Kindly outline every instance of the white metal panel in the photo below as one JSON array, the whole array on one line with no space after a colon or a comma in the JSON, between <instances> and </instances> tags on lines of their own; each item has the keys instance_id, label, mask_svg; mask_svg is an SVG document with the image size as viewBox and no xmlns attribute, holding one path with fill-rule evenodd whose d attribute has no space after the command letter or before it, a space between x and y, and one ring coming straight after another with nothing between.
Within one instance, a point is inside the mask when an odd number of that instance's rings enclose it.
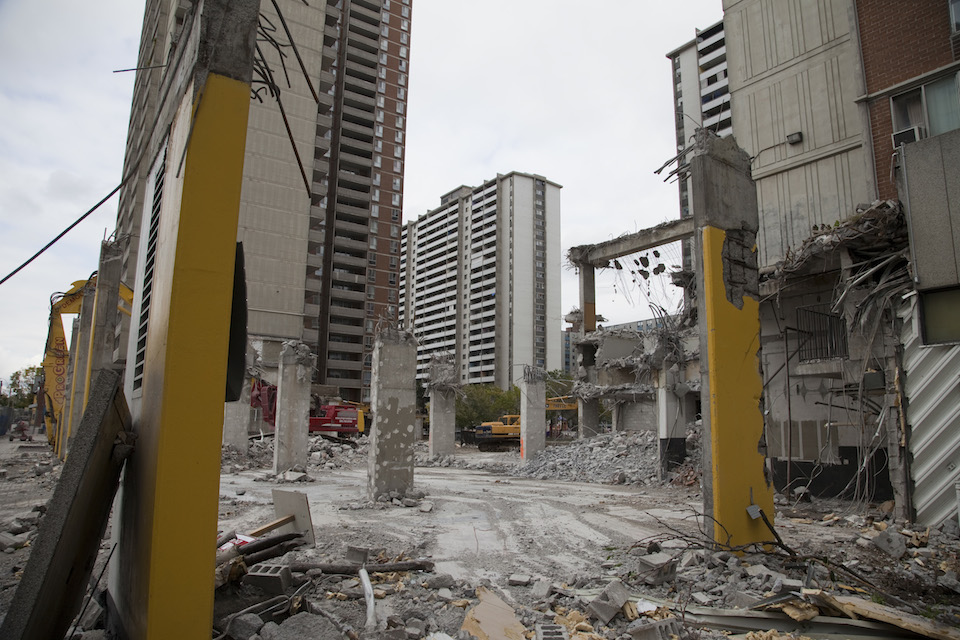
<instances>
[{"instance_id":1,"label":"white metal panel","mask_svg":"<svg viewBox=\"0 0 960 640\"><path fill-rule=\"evenodd\" d=\"M911 428L910 444L913 499L917 522L923 525L935 526L947 519L957 517L957 498L954 486L960 479L960 346L925 346L920 342L915 298L906 304L900 313L903 323L901 338L904 350L905 390L908 400L907 421Z\"/></svg>"}]
</instances>

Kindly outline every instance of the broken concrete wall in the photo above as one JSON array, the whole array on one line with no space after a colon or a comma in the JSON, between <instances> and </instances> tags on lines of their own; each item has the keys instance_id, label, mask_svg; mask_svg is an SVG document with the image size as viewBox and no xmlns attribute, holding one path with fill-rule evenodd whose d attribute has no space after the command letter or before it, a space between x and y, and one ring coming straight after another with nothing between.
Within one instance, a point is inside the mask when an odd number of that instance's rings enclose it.
<instances>
[{"instance_id":1,"label":"broken concrete wall","mask_svg":"<svg viewBox=\"0 0 960 640\"><path fill-rule=\"evenodd\" d=\"M633 432L638 431L649 431L653 432L658 430L658 417L657 402L655 398L649 398L631 402L617 402L613 408L613 430L618 432L623 431Z\"/></svg>"}]
</instances>

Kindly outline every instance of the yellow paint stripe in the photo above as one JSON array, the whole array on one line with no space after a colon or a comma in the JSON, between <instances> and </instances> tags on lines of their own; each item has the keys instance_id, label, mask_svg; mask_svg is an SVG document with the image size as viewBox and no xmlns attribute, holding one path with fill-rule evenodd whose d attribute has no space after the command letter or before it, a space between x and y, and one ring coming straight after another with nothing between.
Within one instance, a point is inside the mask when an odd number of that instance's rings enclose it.
<instances>
[{"instance_id":1,"label":"yellow paint stripe","mask_svg":"<svg viewBox=\"0 0 960 640\"><path fill-rule=\"evenodd\" d=\"M147 639L208 638L212 620L214 589L214 551L212 543L216 536L223 409L235 250L250 95L248 84L211 73L207 78L200 104L196 105L192 132L183 167L183 185L166 340L166 350L156 456L155 500L152 518ZM190 543L172 544L182 538L184 523L189 523Z\"/></svg>"},{"instance_id":2,"label":"yellow paint stripe","mask_svg":"<svg viewBox=\"0 0 960 640\"><path fill-rule=\"evenodd\" d=\"M753 503L761 507L769 518L773 520L773 490L764 477L764 456L756 449L763 433L763 420L760 404L762 381L759 366L759 301L744 296L742 309L738 309L727 298L723 278L722 250L726 234L721 228L705 227L702 231L705 310L708 335L707 363L709 375L712 469L713 515L715 519L715 540L725 543L729 535L734 546L769 540L773 538L760 519L752 520L745 509Z\"/></svg>"}]
</instances>

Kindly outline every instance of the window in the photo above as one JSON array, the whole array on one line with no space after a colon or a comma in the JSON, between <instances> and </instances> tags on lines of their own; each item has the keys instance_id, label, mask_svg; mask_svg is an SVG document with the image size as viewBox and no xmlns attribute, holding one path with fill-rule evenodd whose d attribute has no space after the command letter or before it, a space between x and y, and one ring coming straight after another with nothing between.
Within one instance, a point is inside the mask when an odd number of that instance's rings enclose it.
<instances>
[{"instance_id":1,"label":"window","mask_svg":"<svg viewBox=\"0 0 960 640\"><path fill-rule=\"evenodd\" d=\"M950 17L953 33L960 33L960 0L950 0Z\"/></svg>"},{"instance_id":2,"label":"window","mask_svg":"<svg viewBox=\"0 0 960 640\"><path fill-rule=\"evenodd\" d=\"M395 238L398 237L399 233L399 229L398 225L391 225L390 232L390 236Z\"/></svg>"},{"instance_id":3,"label":"window","mask_svg":"<svg viewBox=\"0 0 960 640\"><path fill-rule=\"evenodd\" d=\"M410 15L410 9L408 6L405 6L401 7L401 13L404 18L408 18Z\"/></svg>"},{"instance_id":4,"label":"window","mask_svg":"<svg viewBox=\"0 0 960 640\"><path fill-rule=\"evenodd\" d=\"M402 31L401 36L401 43L405 45L410 43L409 42L409 37L408 33Z\"/></svg>"},{"instance_id":5,"label":"window","mask_svg":"<svg viewBox=\"0 0 960 640\"><path fill-rule=\"evenodd\" d=\"M377 110L376 117L376 121L380 123L384 122L384 111L382 110Z\"/></svg>"},{"instance_id":6,"label":"window","mask_svg":"<svg viewBox=\"0 0 960 640\"><path fill-rule=\"evenodd\" d=\"M378 138L383 136L383 125L381 124L377 124L375 128L375 134Z\"/></svg>"},{"instance_id":7,"label":"window","mask_svg":"<svg viewBox=\"0 0 960 640\"><path fill-rule=\"evenodd\" d=\"M381 52L379 56L379 62L382 66L387 64L388 57L386 52Z\"/></svg>"},{"instance_id":8,"label":"window","mask_svg":"<svg viewBox=\"0 0 960 640\"><path fill-rule=\"evenodd\" d=\"M395 131L395 142L400 143L404 142L403 141L403 131L399 130Z\"/></svg>"},{"instance_id":9,"label":"window","mask_svg":"<svg viewBox=\"0 0 960 640\"><path fill-rule=\"evenodd\" d=\"M394 190L399 191L401 187L401 178L399 177L394 177L393 180L393 188Z\"/></svg>"},{"instance_id":10,"label":"window","mask_svg":"<svg viewBox=\"0 0 960 640\"><path fill-rule=\"evenodd\" d=\"M829 305L815 305L797 308L797 330L800 337L799 358L800 362L846 358L848 354L846 323L840 315L833 313Z\"/></svg>"},{"instance_id":11,"label":"window","mask_svg":"<svg viewBox=\"0 0 960 640\"><path fill-rule=\"evenodd\" d=\"M401 46L399 50L399 56L402 58L407 58L408 54L408 48L405 46Z\"/></svg>"},{"instance_id":12,"label":"window","mask_svg":"<svg viewBox=\"0 0 960 640\"><path fill-rule=\"evenodd\" d=\"M378 187L381 183L381 174L378 172L374 172L372 176L372 184Z\"/></svg>"},{"instance_id":13,"label":"window","mask_svg":"<svg viewBox=\"0 0 960 640\"><path fill-rule=\"evenodd\" d=\"M409 31L409 20L402 20L401 23L401 29L404 31Z\"/></svg>"},{"instance_id":14,"label":"window","mask_svg":"<svg viewBox=\"0 0 960 640\"><path fill-rule=\"evenodd\" d=\"M960 308L960 287L946 289L920 292L920 322L924 344L935 344L956 343L960 342L960 325L955 321Z\"/></svg>"},{"instance_id":15,"label":"window","mask_svg":"<svg viewBox=\"0 0 960 640\"><path fill-rule=\"evenodd\" d=\"M402 73L398 75L398 84L402 86L406 85L407 78L406 74Z\"/></svg>"},{"instance_id":16,"label":"window","mask_svg":"<svg viewBox=\"0 0 960 640\"><path fill-rule=\"evenodd\" d=\"M402 129L404 126L404 116L400 115L399 115L397 116L396 117L396 127Z\"/></svg>"},{"instance_id":17,"label":"window","mask_svg":"<svg viewBox=\"0 0 960 640\"><path fill-rule=\"evenodd\" d=\"M898 146L899 141L911 142L924 137L937 135L960 128L960 96L956 74L952 74L902 94L893 97L891 101L894 135L894 144ZM905 137L897 134L914 131L914 133Z\"/></svg>"},{"instance_id":18,"label":"window","mask_svg":"<svg viewBox=\"0 0 960 640\"><path fill-rule=\"evenodd\" d=\"M405 100L405 96L406 90L405 88L398 88L397 91L397 96L398 100Z\"/></svg>"},{"instance_id":19,"label":"window","mask_svg":"<svg viewBox=\"0 0 960 640\"><path fill-rule=\"evenodd\" d=\"M399 144L394 146L394 155L397 159L398 158L402 157L402 153L403 149L401 145L399 145Z\"/></svg>"},{"instance_id":20,"label":"window","mask_svg":"<svg viewBox=\"0 0 960 640\"><path fill-rule=\"evenodd\" d=\"M377 239L374 235L369 238L369 248L374 251L376 251L377 247Z\"/></svg>"},{"instance_id":21,"label":"window","mask_svg":"<svg viewBox=\"0 0 960 640\"><path fill-rule=\"evenodd\" d=\"M376 218L379 216L379 205L377 204L371 204L371 206L370 213L371 217Z\"/></svg>"},{"instance_id":22,"label":"window","mask_svg":"<svg viewBox=\"0 0 960 640\"><path fill-rule=\"evenodd\" d=\"M377 100L377 106L381 108L385 107L385 97L382 95L378 95Z\"/></svg>"},{"instance_id":23,"label":"window","mask_svg":"<svg viewBox=\"0 0 960 640\"><path fill-rule=\"evenodd\" d=\"M398 114L403 114L405 110L405 104L401 101L397 101L396 106L396 110Z\"/></svg>"},{"instance_id":24,"label":"window","mask_svg":"<svg viewBox=\"0 0 960 640\"><path fill-rule=\"evenodd\" d=\"M372 200L377 201L379 201L380 197L380 188L376 188L372 190L371 195Z\"/></svg>"},{"instance_id":25,"label":"window","mask_svg":"<svg viewBox=\"0 0 960 640\"><path fill-rule=\"evenodd\" d=\"M386 10L382 12L382 16L381 21L385 24L389 24L390 20L390 12L389 14ZM389 9L389 6L385 6L384 9Z\"/></svg>"},{"instance_id":26,"label":"window","mask_svg":"<svg viewBox=\"0 0 960 640\"><path fill-rule=\"evenodd\" d=\"M382 66L381 65L378 69L378 74L379 78L384 79L386 78L386 67Z\"/></svg>"},{"instance_id":27,"label":"window","mask_svg":"<svg viewBox=\"0 0 960 640\"><path fill-rule=\"evenodd\" d=\"M369 224L369 228L370 232L375 234L378 233L378 222L376 221L371 221Z\"/></svg>"},{"instance_id":28,"label":"window","mask_svg":"<svg viewBox=\"0 0 960 640\"><path fill-rule=\"evenodd\" d=\"M405 60L400 60L399 65L399 71L404 72L408 71L407 70L407 61Z\"/></svg>"},{"instance_id":29,"label":"window","mask_svg":"<svg viewBox=\"0 0 960 640\"><path fill-rule=\"evenodd\" d=\"M396 173L401 173L402 169L402 161L400 160L394 160L393 165L393 172ZM379 166L381 165L376 165Z\"/></svg>"},{"instance_id":30,"label":"window","mask_svg":"<svg viewBox=\"0 0 960 640\"><path fill-rule=\"evenodd\" d=\"M388 44L389 44L387 40L381 40L380 45L381 50L386 51L388 48Z\"/></svg>"},{"instance_id":31,"label":"window","mask_svg":"<svg viewBox=\"0 0 960 640\"><path fill-rule=\"evenodd\" d=\"M380 152L382 152L383 141L379 139L378 138L375 142L375 151L379 153Z\"/></svg>"},{"instance_id":32,"label":"window","mask_svg":"<svg viewBox=\"0 0 960 640\"><path fill-rule=\"evenodd\" d=\"M383 80L379 80L377 85L379 94L380 93L385 93L386 91L386 82Z\"/></svg>"},{"instance_id":33,"label":"window","mask_svg":"<svg viewBox=\"0 0 960 640\"><path fill-rule=\"evenodd\" d=\"M380 168L382 164L382 160L380 155L375 153L374 157L374 161L373 163L375 167Z\"/></svg>"},{"instance_id":34,"label":"window","mask_svg":"<svg viewBox=\"0 0 960 640\"><path fill-rule=\"evenodd\" d=\"M396 193L393 193L391 197L391 203L395 206L399 206L400 204L400 194Z\"/></svg>"},{"instance_id":35,"label":"window","mask_svg":"<svg viewBox=\"0 0 960 640\"><path fill-rule=\"evenodd\" d=\"M387 25L383 25L381 29L381 35L385 38L389 37L389 28Z\"/></svg>"}]
</instances>

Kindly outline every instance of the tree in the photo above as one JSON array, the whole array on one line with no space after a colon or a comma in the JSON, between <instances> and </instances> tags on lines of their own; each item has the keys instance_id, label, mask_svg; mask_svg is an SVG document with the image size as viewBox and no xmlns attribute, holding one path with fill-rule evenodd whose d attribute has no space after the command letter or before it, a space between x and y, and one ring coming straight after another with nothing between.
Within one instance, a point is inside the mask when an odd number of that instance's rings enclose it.
<instances>
[{"instance_id":1,"label":"tree","mask_svg":"<svg viewBox=\"0 0 960 640\"><path fill-rule=\"evenodd\" d=\"M476 384L463 387L463 395L458 398L456 404L456 427L460 430L474 428L483 422L497 420L500 416L519 413L520 392L516 386L505 392L494 385L486 384Z\"/></svg>"},{"instance_id":2,"label":"tree","mask_svg":"<svg viewBox=\"0 0 960 640\"><path fill-rule=\"evenodd\" d=\"M35 387L38 381L42 376L42 368L39 366L32 366L16 371L10 375L10 386L6 391L3 399L5 404L19 408L25 408L29 406L33 400Z\"/></svg>"}]
</instances>

